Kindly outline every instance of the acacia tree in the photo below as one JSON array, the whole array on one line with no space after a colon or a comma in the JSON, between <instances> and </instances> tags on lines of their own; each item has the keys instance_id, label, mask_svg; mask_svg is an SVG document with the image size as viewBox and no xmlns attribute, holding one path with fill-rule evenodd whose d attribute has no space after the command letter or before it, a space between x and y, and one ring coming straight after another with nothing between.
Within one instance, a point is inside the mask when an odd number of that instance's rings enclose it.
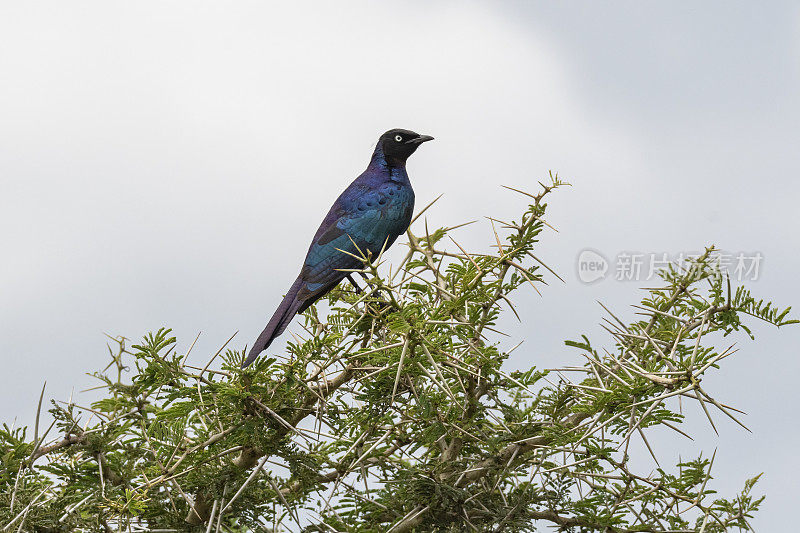
<instances>
[{"instance_id":1,"label":"acacia tree","mask_svg":"<svg viewBox=\"0 0 800 533\"><path fill-rule=\"evenodd\" d=\"M87 407L70 402L51 402L51 427L33 429L4 427L0 435L0 528L4 531L131 531L506 532L548 530L613 532L750 530L748 520L764 498L751 495L755 477L738 492L717 496L711 474L713 461L699 451L697 459L645 472L636 469L628 448L634 441L652 451L646 435L652 427L665 427L689 438L678 401L697 401L711 424L717 415L741 422L737 410L718 401L701 381L735 351L716 347L724 335L747 328L748 319L761 319L779 327L796 321L720 276L710 247L687 267L661 271L661 287L650 289L638 307L640 319L626 324L608 311L606 343L596 346L587 338L566 342L581 363L559 370L504 371L511 349L501 349L496 324L502 312L517 313L510 298L523 287L536 288L555 273L533 253L546 223L546 197L563 182L554 176L537 194L524 193L531 203L515 222L492 220L494 253L469 253L450 235L454 227L408 234L408 255L394 267L364 257L365 290L340 287L327 297L330 311L323 319L313 307L303 317L305 333L241 371L244 351L224 347L198 364L190 348L181 354L169 329L160 329L130 347L124 338L116 339L108 368L96 374L105 396Z\"/></svg>"}]
</instances>

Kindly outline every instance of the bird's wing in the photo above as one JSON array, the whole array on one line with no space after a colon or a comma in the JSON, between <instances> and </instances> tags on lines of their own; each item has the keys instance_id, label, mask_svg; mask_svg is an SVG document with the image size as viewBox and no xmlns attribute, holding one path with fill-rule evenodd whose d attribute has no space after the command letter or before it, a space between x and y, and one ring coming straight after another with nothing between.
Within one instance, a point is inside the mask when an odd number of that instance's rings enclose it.
<instances>
[{"instance_id":1,"label":"bird's wing","mask_svg":"<svg viewBox=\"0 0 800 533\"><path fill-rule=\"evenodd\" d=\"M303 296L310 297L326 292L347 275L346 269L362 268L363 262L357 258L370 253L373 259L386 247L392 244L399 234L405 231L413 203L396 201L397 185L390 183L377 188L355 187L350 198L344 195L336 203L318 231L310 247L301 274L306 286Z\"/></svg>"}]
</instances>

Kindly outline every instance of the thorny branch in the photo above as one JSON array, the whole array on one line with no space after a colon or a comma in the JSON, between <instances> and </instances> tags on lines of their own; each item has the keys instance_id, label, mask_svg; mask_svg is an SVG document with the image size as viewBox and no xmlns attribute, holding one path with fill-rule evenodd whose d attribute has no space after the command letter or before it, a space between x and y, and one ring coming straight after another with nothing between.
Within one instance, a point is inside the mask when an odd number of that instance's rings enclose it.
<instances>
[{"instance_id":1,"label":"thorny branch","mask_svg":"<svg viewBox=\"0 0 800 533\"><path fill-rule=\"evenodd\" d=\"M742 425L739 411L717 399L701 384L705 375L737 351L731 345L718 351L708 334L746 329L739 316L756 317L779 326L791 323L786 314L714 275L712 246L686 269L669 268L661 274L665 286L651 290L637 309L644 318L627 324L604 307L612 345L597 350L587 338L566 342L580 353L575 365L547 371L506 371L502 365L516 347L504 350L495 336L504 305L523 321L512 300L518 289L542 286L545 272L561 277L533 252L541 232L553 227L544 220L548 194L565 184L555 176L535 194L511 188L531 203L518 221L489 220L491 251L467 251L451 234L458 227L408 232L408 255L384 277L384 258L363 257L366 289L355 293L344 286L329 295L330 312L323 318L314 307L305 313L305 336L295 336L284 356L278 348L245 371L238 369L244 352L223 347L204 364L188 365L192 348L180 355L168 330L160 330L129 349L121 337L106 370L96 374L107 396L87 407L70 401L52 408L54 438L46 431L29 443L20 428L0 431L4 459L0 479L7 495L0 497L0 529L56 526L73 530L183 531L186 522L206 531L286 530L291 531L533 531L540 521L565 529L605 532L715 532L744 528L762 500L751 495L755 478L730 500L714 495L710 486L712 461L702 457L643 474L634 467L630 452L638 446L662 464L645 435L652 426L664 426L684 436L680 401L697 401L713 426L713 410Z\"/></svg>"}]
</instances>

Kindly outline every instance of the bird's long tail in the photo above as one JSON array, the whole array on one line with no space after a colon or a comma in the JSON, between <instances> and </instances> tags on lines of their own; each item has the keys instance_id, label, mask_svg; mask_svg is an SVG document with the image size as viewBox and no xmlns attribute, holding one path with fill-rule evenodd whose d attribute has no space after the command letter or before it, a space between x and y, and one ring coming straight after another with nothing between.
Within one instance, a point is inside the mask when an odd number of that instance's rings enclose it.
<instances>
[{"instance_id":1,"label":"bird's long tail","mask_svg":"<svg viewBox=\"0 0 800 533\"><path fill-rule=\"evenodd\" d=\"M305 302L296 298L303 284L303 280L299 276L289 290L281 303L276 310L266 326L255 342L242 365L242 368L246 367L252 363L260 353L269 347L272 341L284 331L295 315L301 308Z\"/></svg>"}]
</instances>

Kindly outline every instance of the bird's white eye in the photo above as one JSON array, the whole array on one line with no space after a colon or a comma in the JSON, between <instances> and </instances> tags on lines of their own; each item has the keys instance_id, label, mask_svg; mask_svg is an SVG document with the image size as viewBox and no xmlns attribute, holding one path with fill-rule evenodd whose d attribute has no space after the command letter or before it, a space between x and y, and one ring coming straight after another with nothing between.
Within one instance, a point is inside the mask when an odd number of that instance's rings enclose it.
<instances>
[{"instance_id":1,"label":"bird's white eye","mask_svg":"<svg viewBox=\"0 0 800 533\"><path fill-rule=\"evenodd\" d=\"M397 135L396 134L395 139L397 142L402 142L403 138L401 135Z\"/></svg>"}]
</instances>

